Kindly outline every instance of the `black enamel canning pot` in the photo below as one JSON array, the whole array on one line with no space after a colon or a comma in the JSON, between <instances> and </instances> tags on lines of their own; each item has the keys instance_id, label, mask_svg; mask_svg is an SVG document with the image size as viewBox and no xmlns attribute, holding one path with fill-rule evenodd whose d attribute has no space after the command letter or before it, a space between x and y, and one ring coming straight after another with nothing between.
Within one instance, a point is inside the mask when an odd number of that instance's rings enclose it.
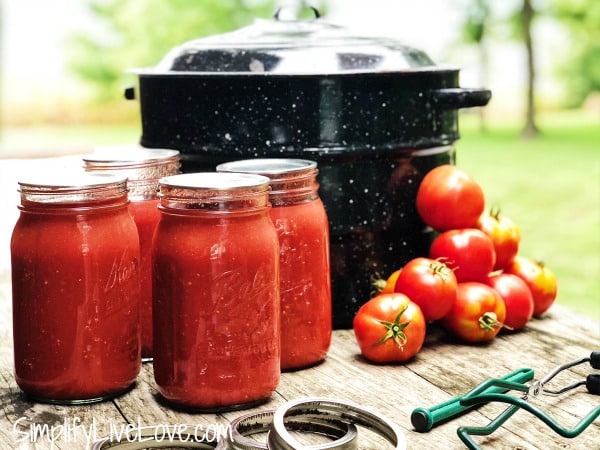
<instances>
[{"instance_id":1,"label":"black enamel canning pot","mask_svg":"<svg viewBox=\"0 0 600 450\"><path fill-rule=\"evenodd\" d=\"M424 174L435 166L454 162L454 143L458 138L458 110L488 104L490 90L459 88L459 69L435 65L425 53L387 38L359 37L345 29L323 22L320 18L310 21L281 21L276 14L273 19L260 21L234 32L191 41L172 49L156 67L134 71L138 76L139 85L126 91L127 98L139 98L142 124L141 146L152 148L172 148L180 151L183 172L212 170L220 163L255 157L310 158L319 164L320 192L330 219L333 309L333 328L350 328L355 311L371 296L373 278L386 276L413 257L427 253L431 233L420 220L414 206L417 187Z\"/></svg>"}]
</instances>

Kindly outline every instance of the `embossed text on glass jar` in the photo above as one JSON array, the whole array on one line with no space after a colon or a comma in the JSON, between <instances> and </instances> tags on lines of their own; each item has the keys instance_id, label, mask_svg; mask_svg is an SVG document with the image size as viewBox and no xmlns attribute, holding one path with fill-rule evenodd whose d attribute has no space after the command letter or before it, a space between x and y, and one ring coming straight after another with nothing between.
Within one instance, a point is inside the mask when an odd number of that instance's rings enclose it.
<instances>
[{"instance_id":1,"label":"embossed text on glass jar","mask_svg":"<svg viewBox=\"0 0 600 450\"><path fill-rule=\"evenodd\" d=\"M323 360L328 352L331 340L332 323L329 248L329 228L327 215L318 194L317 163L301 159L276 159L266 158L230 162L217 166L217 171L254 173L266 176L270 179L270 200L272 207L270 214L279 236L280 250L281 344L281 369L288 370L307 367Z\"/></svg>"},{"instance_id":2,"label":"embossed text on glass jar","mask_svg":"<svg viewBox=\"0 0 600 450\"><path fill-rule=\"evenodd\" d=\"M153 236L160 217L158 209L158 180L163 177L179 173L180 163L179 151L164 149L146 149L135 146L118 146L98 149L96 153L83 157L85 171L111 173L128 177L129 210L137 226L140 240L140 256L141 302L140 314L142 357L144 361L150 361L152 357L152 289L151 257Z\"/></svg>"},{"instance_id":3,"label":"embossed text on glass jar","mask_svg":"<svg viewBox=\"0 0 600 450\"><path fill-rule=\"evenodd\" d=\"M215 173L194 173L163 178L159 183L161 218L156 232L153 257L154 373L160 393L173 403L204 410L236 409L267 400L278 385L280 373L280 325L278 273L279 268L277 235L268 213L268 178L255 175Z\"/></svg>"},{"instance_id":4,"label":"embossed text on glass jar","mask_svg":"<svg viewBox=\"0 0 600 450\"><path fill-rule=\"evenodd\" d=\"M140 367L139 301L139 244L136 226L127 210L126 178L79 173L72 176L63 174L58 177L19 182L21 196L20 215L12 234L11 251L15 378L20 388L33 400L56 403L88 403L110 398L128 389L134 382Z\"/></svg>"}]
</instances>

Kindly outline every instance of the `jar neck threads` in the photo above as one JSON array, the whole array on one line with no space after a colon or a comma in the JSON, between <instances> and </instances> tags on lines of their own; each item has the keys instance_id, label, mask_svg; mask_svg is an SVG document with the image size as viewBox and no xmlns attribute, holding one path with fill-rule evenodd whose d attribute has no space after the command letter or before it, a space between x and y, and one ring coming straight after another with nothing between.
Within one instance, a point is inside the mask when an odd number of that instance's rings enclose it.
<instances>
[{"instance_id":1,"label":"jar neck threads","mask_svg":"<svg viewBox=\"0 0 600 450\"><path fill-rule=\"evenodd\" d=\"M268 197L269 189L268 178L256 175L241 174L215 173L204 172L175 175L163 178L159 182L159 209L164 212L187 214L211 214L250 213L267 210L269 206Z\"/></svg>"},{"instance_id":2,"label":"jar neck threads","mask_svg":"<svg viewBox=\"0 0 600 450\"><path fill-rule=\"evenodd\" d=\"M95 208L101 206L109 206L122 205L128 202L127 191L127 178L106 174L95 174L79 173L75 174L56 176L46 176L30 181L18 181L21 203L19 208L23 210L56 208L78 209Z\"/></svg>"},{"instance_id":3,"label":"jar neck threads","mask_svg":"<svg viewBox=\"0 0 600 450\"><path fill-rule=\"evenodd\" d=\"M263 175L268 178L271 190L269 196L270 203L273 207L286 206L315 200L319 198L318 192L319 186L317 179L318 171L316 162L308 160L298 159L260 158L256 159L236 161L219 165L216 170L220 172L236 172Z\"/></svg>"},{"instance_id":4,"label":"jar neck threads","mask_svg":"<svg viewBox=\"0 0 600 450\"><path fill-rule=\"evenodd\" d=\"M157 198L158 180L164 177L179 174L181 166L179 152L175 150L161 149L146 149L136 147L132 148L110 148L108 151L88 156L83 159L86 172L100 172L117 174L128 178L129 200L137 201Z\"/></svg>"}]
</instances>

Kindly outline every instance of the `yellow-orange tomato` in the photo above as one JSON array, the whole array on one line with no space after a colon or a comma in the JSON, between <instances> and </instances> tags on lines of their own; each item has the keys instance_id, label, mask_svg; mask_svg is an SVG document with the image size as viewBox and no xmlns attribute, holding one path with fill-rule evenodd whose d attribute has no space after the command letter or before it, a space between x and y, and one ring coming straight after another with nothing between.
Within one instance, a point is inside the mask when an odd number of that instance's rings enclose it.
<instances>
[{"instance_id":1,"label":"yellow-orange tomato","mask_svg":"<svg viewBox=\"0 0 600 450\"><path fill-rule=\"evenodd\" d=\"M518 276L524 280L530 289L533 296L534 306L533 316L537 316L541 315L551 307L557 296L558 285L555 274L542 263L523 256L517 256L504 271Z\"/></svg>"},{"instance_id":2,"label":"yellow-orange tomato","mask_svg":"<svg viewBox=\"0 0 600 450\"><path fill-rule=\"evenodd\" d=\"M499 209L494 208L483 214L479 219L477 227L490 237L493 243L496 255L495 270L502 270L509 266L513 259L517 256L521 237L520 230L518 226L508 217L500 214Z\"/></svg>"},{"instance_id":3,"label":"yellow-orange tomato","mask_svg":"<svg viewBox=\"0 0 600 450\"><path fill-rule=\"evenodd\" d=\"M375 286L381 286L378 292L380 294L391 293L395 292L395 288L398 277L402 269L398 269L391 274L386 280L377 280Z\"/></svg>"}]
</instances>

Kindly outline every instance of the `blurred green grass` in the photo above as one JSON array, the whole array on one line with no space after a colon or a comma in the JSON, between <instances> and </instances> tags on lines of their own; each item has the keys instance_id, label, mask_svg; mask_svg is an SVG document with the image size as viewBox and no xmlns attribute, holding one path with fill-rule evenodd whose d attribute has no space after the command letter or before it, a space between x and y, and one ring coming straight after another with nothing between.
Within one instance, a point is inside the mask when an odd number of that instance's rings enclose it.
<instances>
[{"instance_id":1,"label":"blurred green grass","mask_svg":"<svg viewBox=\"0 0 600 450\"><path fill-rule=\"evenodd\" d=\"M488 207L497 206L520 227L522 235L520 254L543 261L557 275L559 286L557 302L596 319L600 319L600 116L579 112L557 112L539 115L538 123L541 133L539 137L528 140L520 137L520 124L507 119L499 123L487 118L485 132L480 130L478 117L471 113L461 113L460 124L461 138L457 143L457 164L479 182L485 191Z\"/></svg>"},{"instance_id":2,"label":"blurred green grass","mask_svg":"<svg viewBox=\"0 0 600 450\"><path fill-rule=\"evenodd\" d=\"M579 111L546 113L539 116L540 136L530 141L520 138L520 117L498 119L494 117L487 118L485 132L480 131L478 116L471 111L461 112L459 123L461 138L457 143L457 165L466 171L481 184L486 194L488 207L497 206L518 224L522 233L521 254L543 261L558 276L559 290L557 302L596 319L600 319L600 117L596 114L587 114ZM101 145L136 143L140 135L139 125L134 124L98 125L48 126L4 129L2 133L0 157L52 156L52 154L79 153Z\"/></svg>"},{"instance_id":3,"label":"blurred green grass","mask_svg":"<svg viewBox=\"0 0 600 450\"><path fill-rule=\"evenodd\" d=\"M97 146L110 145L133 144L138 143L141 132L137 124L124 123L107 125L81 124L53 125L49 124L28 126L16 126L0 128L0 158L15 158L48 157L59 155L78 154L90 152Z\"/></svg>"}]
</instances>

